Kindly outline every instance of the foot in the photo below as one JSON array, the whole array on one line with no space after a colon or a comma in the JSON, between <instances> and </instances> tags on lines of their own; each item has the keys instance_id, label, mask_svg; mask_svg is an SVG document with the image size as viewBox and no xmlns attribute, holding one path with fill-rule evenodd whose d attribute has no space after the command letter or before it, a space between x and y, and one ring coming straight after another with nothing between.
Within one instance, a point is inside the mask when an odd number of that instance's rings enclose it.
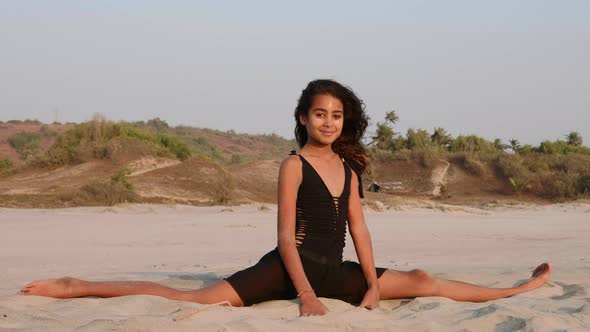
<instances>
[{"instance_id":1,"label":"foot","mask_svg":"<svg viewBox=\"0 0 590 332\"><path fill-rule=\"evenodd\" d=\"M542 286L549 280L552 271L552 267L550 263L544 263L536 267L532 274L531 278L521 286L525 286L527 290L532 290Z\"/></svg>"},{"instance_id":2,"label":"foot","mask_svg":"<svg viewBox=\"0 0 590 332\"><path fill-rule=\"evenodd\" d=\"M34 295L58 298L68 298L84 296L83 289L83 285L84 281L77 279L66 277L65 278L41 280L42 281L33 281L21 289L21 295Z\"/></svg>"}]
</instances>

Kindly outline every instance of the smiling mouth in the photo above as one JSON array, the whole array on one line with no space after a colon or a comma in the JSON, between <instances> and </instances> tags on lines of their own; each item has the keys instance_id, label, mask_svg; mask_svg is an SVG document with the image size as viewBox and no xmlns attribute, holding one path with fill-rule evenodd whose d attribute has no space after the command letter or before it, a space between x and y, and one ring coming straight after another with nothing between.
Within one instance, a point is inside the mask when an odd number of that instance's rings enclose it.
<instances>
[{"instance_id":1,"label":"smiling mouth","mask_svg":"<svg viewBox=\"0 0 590 332\"><path fill-rule=\"evenodd\" d=\"M327 136L331 136L331 135L335 134L335 132L331 132L321 131L321 133Z\"/></svg>"}]
</instances>

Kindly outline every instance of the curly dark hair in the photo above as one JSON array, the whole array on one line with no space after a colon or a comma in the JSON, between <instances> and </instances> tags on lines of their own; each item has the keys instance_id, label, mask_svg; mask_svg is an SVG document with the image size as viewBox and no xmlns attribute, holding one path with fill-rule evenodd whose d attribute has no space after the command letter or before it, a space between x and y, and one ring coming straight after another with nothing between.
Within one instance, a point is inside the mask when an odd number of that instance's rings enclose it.
<instances>
[{"instance_id":1,"label":"curly dark hair","mask_svg":"<svg viewBox=\"0 0 590 332\"><path fill-rule=\"evenodd\" d=\"M314 97L318 95L328 94L340 100L343 106L344 118L342 133L332 145L332 150L349 161L355 163L360 175L368 165L368 160L367 153L361 140L368 125L368 116L364 113L365 105L362 100L357 97L351 88L345 86L335 81L327 79L319 79L310 82L302 92L294 113L296 122L295 133L296 140L300 148L304 146L308 139L308 134L306 128L299 120L301 115L307 115Z\"/></svg>"}]
</instances>

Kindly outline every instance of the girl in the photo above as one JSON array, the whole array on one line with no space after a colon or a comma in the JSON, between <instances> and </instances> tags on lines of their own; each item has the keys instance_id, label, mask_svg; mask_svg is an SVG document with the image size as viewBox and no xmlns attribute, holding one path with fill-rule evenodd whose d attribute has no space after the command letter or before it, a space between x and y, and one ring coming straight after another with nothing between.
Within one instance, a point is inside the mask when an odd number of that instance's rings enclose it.
<instances>
[{"instance_id":1,"label":"girl","mask_svg":"<svg viewBox=\"0 0 590 332\"><path fill-rule=\"evenodd\" d=\"M407 298L423 296L441 296L460 301L482 302L507 297L540 287L548 280L552 269L549 263L538 265L528 282L512 288L489 288L457 281L438 279L421 270L398 271L375 267L370 237L363 215L360 200L363 196L360 174L367 166L367 157L361 141L368 123L362 101L348 88L332 80L317 80L309 83L300 96L295 112L295 135L301 150L297 155L294 150L281 164L278 183L278 246L262 257L258 263L206 288L189 291L181 291L150 282L132 281L93 282L70 278L65 278L31 282L20 291L24 294L66 298L88 296L109 297L142 294L156 295L175 300L190 301L205 304L227 301L234 306L248 305L274 299L300 299L302 316L324 315L328 310L317 297L337 298L370 309L377 307L380 299ZM350 229L359 263L349 261L341 262L347 222Z\"/></svg>"}]
</instances>

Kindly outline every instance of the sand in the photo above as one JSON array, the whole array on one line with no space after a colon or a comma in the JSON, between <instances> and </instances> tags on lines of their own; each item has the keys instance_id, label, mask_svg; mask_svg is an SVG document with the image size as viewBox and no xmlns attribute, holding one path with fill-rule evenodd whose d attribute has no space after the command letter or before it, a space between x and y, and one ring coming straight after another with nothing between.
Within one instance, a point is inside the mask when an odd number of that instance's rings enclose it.
<instances>
[{"instance_id":1,"label":"sand","mask_svg":"<svg viewBox=\"0 0 590 332\"><path fill-rule=\"evenodd\" d=\"M377 265L400 270L424 269L440 277L462 280L497 287L509 287L527 278L534 267L545 260L553 263L554 272L550 283L539 289L509 298L486 303L462 303L438 297L381 301L380 308L370 311L336 300L321 298L331 311L322 317L299 317L298 301L272 301L245 308L211 307L150 296L130 296L107 299L92 298L62 299L16 295L18 289L29 281L66 275L95 280L149 280L184 289L204 287L254 263L276 244L276 205L262 211L254 205L227 208L148 205L132 205L113 208L34 209L0 209L0 330L23 331L99 331L110 330L173 331L366 331L582 331L590 329L590 204L569 204L538 207L452 210L412 209L405 211L364 211L372 235ZM176 322L173 318L198 308L204 309L190 318ZM345 258L355 259L354 249L348 237Z\"/></svg>"}]
</instances>

